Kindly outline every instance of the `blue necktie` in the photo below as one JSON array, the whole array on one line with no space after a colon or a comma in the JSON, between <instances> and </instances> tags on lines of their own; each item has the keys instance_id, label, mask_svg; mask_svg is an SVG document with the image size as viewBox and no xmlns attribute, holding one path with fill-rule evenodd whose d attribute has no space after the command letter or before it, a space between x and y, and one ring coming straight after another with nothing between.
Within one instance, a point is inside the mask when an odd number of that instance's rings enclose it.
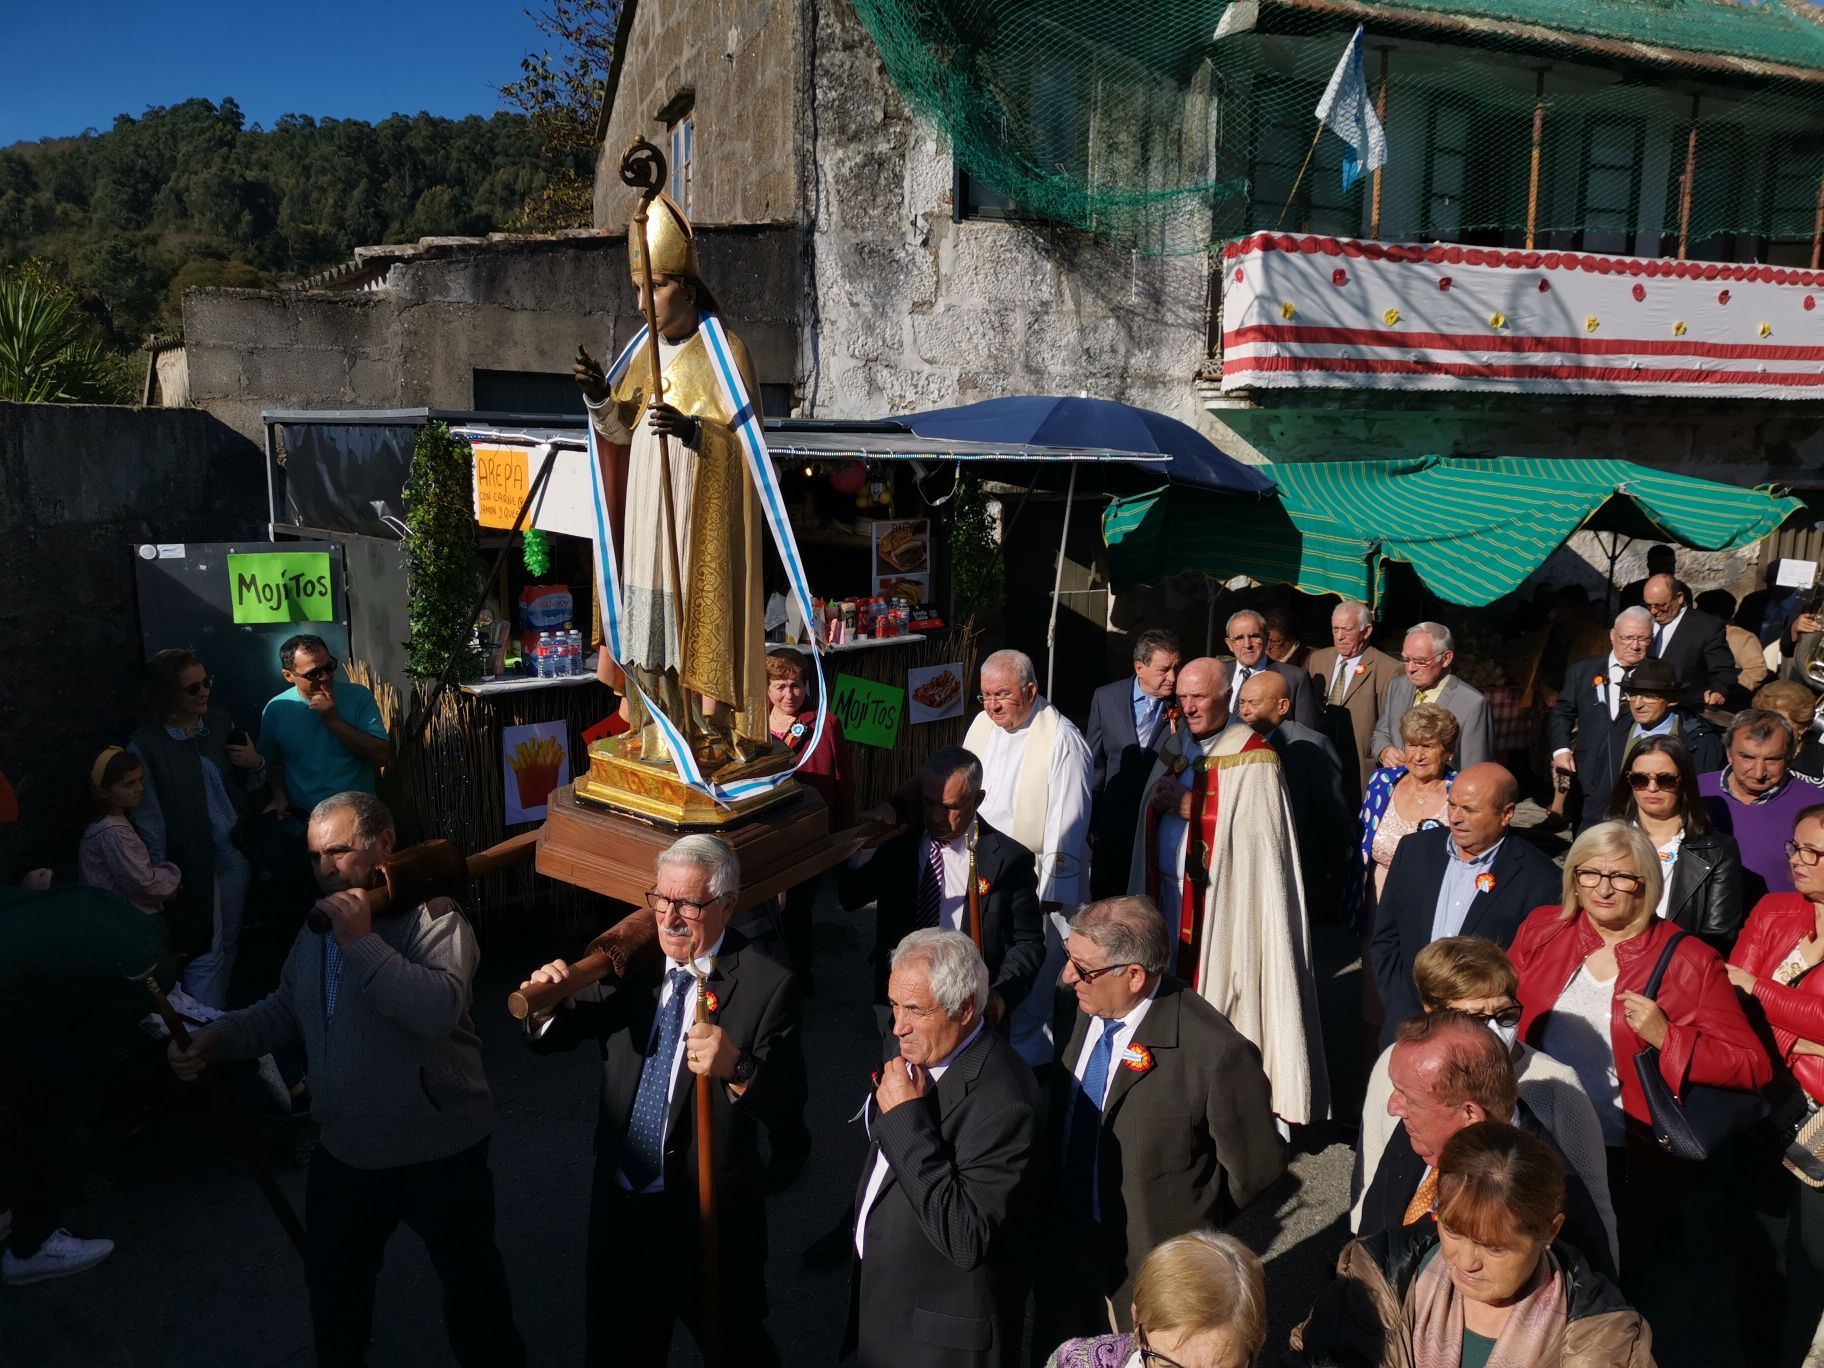
<instances>
[{"instance_id":1,"label":"blue necktie","mask_svg":"<svg viewBox=\"0 0 1824 1368\"><path fill-rule=\"evenodd\" d=\"M929 859L922 878L916 910L915 929L927 929L939 927L943 892L943 848L935 841L929 841Z\"/></svg>"},{"instance_id":2,"label":"blue necktie","mask_svg":"<svg viewBox=\"0 0 1824 1368\"><path fill-rule=\"evenodd\" d=\"M1665 628L1662 624L1654 628L1650 649L1651 655L1656 658L1660 657L1663 649Z\"/></svg>"},{"instance_id":3,"label":"blue necktie","mask_svg":"<svg viewBox=\"0 0 1824 1368\"><path fill-rule=\"evenodd\" d=\"M1103 1104L1114 1042L1119 1029L1118 1022L1104 1020L1101 1035L1093 1047L1073 1102L1065 1169L1067 1200L1075 1202L1086 1198L1091 1221L1099 1221L1099 1194L1097 1190L1097 1161Z\"/></svg>"},{"instance_id":4,"label":"blue necktie","mask_svg":"<svg viewBox=\"0 0 1824 1368\"><path fill-rule=\"evenodd\" d=\"M1144 748L1150 748L1156 736L1161 715L1163 711L1163 699L1153 699L1138 737L1140 745Z\"/></svg>"},{"instance_id":5,"label":"blue necktie","mask_svg":"<svg viewBox=\"0 0 1824 1368\"><path fill-rule=\"evenodd\" d=\"M645 1059L621 1158L621 1170L634 1192L644 1191L662 1172L664 1136L668 1114L673 1057L681 1035L684 1011L690 1001L695 979L690 972L676 968L667 974L673 992L660 1017L658 1039L652 1053Z\"/></svg>"}]
</instances>

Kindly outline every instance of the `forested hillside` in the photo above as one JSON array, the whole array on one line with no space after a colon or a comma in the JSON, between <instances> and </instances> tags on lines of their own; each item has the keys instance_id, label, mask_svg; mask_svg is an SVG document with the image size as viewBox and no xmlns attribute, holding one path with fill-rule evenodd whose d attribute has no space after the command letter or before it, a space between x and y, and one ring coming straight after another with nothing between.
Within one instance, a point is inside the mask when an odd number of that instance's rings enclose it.
<instances>
[{"instance_id":1,"label":"forested hillside","mask_svg":"<svg viewBox=\"0 0 1824 1368\"><path fill-rule=\"evenodd\" d=\"M520 227L524 206L537 203L554 174L588 168L555 166L523 115L505 113L453 120L425 115L390 117L379 123L285 115L271 129L248 129L235 102L195 99L134 118L122 115L107 132L0 149L0 267L36 259L49 274L68 282L111 345L130 349L149 333L178 327L182 289L197 285L259 285L295 279L346 259L353 247L442 234L477 234Z\"/></svg>"}]
</instances>

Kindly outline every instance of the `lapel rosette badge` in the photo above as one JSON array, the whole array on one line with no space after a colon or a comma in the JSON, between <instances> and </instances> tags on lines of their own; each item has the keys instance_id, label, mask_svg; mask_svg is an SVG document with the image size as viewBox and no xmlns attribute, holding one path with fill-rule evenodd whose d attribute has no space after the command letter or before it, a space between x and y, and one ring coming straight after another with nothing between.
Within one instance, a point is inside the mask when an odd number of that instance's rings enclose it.
<instances>
[{"instance_id":1,"label":"lapel rosette badge","mask_svg":"<svg viewBox=\"0 0 1824 1368\"><path fill-rule=\"evenodd\" d=\"M1143 1074L1151 1070L1154 1064L1153 1056L1148 1048L1141 1044L1136 1043L1128 1046L1123 1052L1121 1062L1123 1067L1138 1074Z\"/></svg>"},{"instance_id":2,"label":"lapel rosette badge","mask_svg":"<svg viewBox=\"0 0 1824 1368\"><path fill-rule=\"evenodd\" d=\"M1491 873L1483 872L1476 877L1475 884L1478 893L1484 894L1491 893L1496 885L1495 876Z\"/></svg>"}]
</instances>

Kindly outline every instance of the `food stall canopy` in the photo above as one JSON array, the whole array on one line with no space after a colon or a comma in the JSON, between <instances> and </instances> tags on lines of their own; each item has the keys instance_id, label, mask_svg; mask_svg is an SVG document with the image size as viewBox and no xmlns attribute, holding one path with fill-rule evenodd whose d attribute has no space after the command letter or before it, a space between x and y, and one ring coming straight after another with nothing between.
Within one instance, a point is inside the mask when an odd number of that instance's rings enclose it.
<instances>
[{"instance_id":1,"label":"food stall canopy","mask_svg":"<svg viewBox=\"0 0 1824 1368\"><path fill-rule=\"evenodd\" d=\"M1059 448L1090 448L1119 453L1119 459L1131 461L1169 457L1172 483L1210 490L1270 495L1274 487L1262 470L1230 457L1190 426L1154 411L1112 401L1085 397L1030 396L1002 398L908 416L901 420L921 437Z\"/></svg>"},{"instance_id":2,"label":"food stall canopy","mask_svg":"<svg viewBox=\"0 0 1824 1368\"><path fill-rule=\"evenodd\" d=\"M1198 490L1170 488L1115 501L1104 514L1103 531L1116 590L1188 570L1291 584L1304 592L1376 601L1387 561L1407 562L1432 591L1449 603L1481 607L1514 591L1579 528L1674 542L1698 550L1731 550L1764 538L1803 505L1773 488L1749 489L1668 473L1615 459L1466 458L1429 456L1406 460L1283 463L1265 467L1281 491L1277 504L1224 500Z\"/></svg>"}]
</instances>

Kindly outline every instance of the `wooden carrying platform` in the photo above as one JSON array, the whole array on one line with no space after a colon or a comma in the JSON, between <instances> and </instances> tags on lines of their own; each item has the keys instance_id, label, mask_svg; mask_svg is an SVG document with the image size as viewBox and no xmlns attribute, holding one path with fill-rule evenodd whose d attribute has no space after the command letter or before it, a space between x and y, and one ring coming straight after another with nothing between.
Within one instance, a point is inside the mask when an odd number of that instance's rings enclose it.
<instances>
[{"instance_id":1,"label":"wooden carrying platform","mask_svg":"<svg viewBox=\"0 0 1824 1368\"><path fill-rule=\"evenodd\" d=\"M579 801L570 785L550 793L546 821L537 845L537 872L638 907L653 884L656 857L680 838L681 832ZM747 909L810 878L844 859L852 848L833 844L825 805L814 792L800 787L791 799L714 833L734 850L740 861L742 885L737 910Z\"/></svg>"}]
</instances>

